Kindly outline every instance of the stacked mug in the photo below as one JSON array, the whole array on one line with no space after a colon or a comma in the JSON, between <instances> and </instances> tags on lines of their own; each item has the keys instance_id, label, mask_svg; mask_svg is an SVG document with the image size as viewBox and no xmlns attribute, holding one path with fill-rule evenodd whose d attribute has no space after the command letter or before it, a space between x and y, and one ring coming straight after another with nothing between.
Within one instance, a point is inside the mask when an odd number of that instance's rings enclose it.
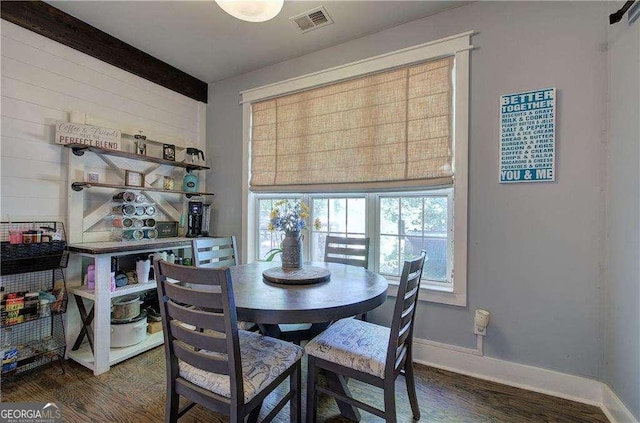
<instances>
[{"instance_id":1,"label":"stacked mug","mask_svg":"<svg viewBox=\"0 0 640 423\"><path fill-rule=\"evenodd\" d=\"M145 195L131 191L118 192L113 197L112 214L113 218L112 222L116 239L126 241L134 240L153 239L157 238L158 233L156 227L156 207L155 203L149 201Z\"/></svg>"}]
</instances>

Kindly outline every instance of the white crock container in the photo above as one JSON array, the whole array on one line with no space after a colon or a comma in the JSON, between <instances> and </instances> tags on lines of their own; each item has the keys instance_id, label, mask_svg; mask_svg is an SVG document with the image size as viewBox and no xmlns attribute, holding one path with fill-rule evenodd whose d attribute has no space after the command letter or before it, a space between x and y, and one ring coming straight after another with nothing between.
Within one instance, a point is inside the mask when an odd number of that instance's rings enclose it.
<instances>
[{"instance_id":1,"label":"white crock container","mask_svg":"<svg viewBox=\"0 0 640 423\"><path fill-rule=\"evenodd\" d=\"M131 346L140 343L145 339L147 330L147 313L144 309L139 316L126 323L114 321L111 322L111 333L110 337L111 343L111 348L118 348Z\"/></svg>"}]
</instances>

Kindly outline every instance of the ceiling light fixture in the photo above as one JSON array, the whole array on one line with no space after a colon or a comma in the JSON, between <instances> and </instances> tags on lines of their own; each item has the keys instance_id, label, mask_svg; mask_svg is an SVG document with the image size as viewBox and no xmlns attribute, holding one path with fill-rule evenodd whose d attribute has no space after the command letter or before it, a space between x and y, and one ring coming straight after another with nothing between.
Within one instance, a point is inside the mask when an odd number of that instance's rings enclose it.
<instances>
[{"instance_id":1,"label":"ceiling light fixture","mask_svg":"<svg viewBox=\"0 0 640 423\"><path fill-rule=\"evenodd\" d=\"M218 5L226 12L236 18L250 22L263 22L271 19L278 15L282 8L285 0L257 0L253 1L245 0L215 0Z\"/></svg>"}]
</instances>

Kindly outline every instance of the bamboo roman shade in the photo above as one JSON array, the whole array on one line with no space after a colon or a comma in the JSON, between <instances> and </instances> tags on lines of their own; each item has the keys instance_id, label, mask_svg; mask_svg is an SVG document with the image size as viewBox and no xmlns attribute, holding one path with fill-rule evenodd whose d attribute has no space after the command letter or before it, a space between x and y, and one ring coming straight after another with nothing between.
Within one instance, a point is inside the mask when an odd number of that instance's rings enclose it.
<instances>
[{"instance_id":1,"label":"bamboo roman shade","mask_svg":"<svg viewBox=\"0 0 640 423\"><path fill-rule=\"evenodd\" d=\"M452 76L453 58L451 57L321 87L252 104L251 159L251 189L255 191L275 190L280 191L294 190L301 191L352 189L372 190L416 186L428 186L450 184L453 178L452 157Z\"/></svg>"}]
</instances>

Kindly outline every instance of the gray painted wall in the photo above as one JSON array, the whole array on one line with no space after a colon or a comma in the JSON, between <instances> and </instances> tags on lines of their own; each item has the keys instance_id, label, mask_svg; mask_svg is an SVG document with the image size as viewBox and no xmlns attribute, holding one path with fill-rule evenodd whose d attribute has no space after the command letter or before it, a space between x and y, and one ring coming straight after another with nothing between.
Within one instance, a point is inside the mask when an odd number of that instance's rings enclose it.
<instances>
[{"instance_id":1,"label":"gray painted wall","mask_svg":"<svg viewBox=\"0 0 640 423\"><path fill-rule=\"evenodd\" d=\"M609 132L609 148L610 164L608 186L607 221L608 225L608 268L606 288L605 353L604 380L620 398L631 412L640 420L640 271L640 197L640 21L630 28L624 18L620 23L610 27L609 38L610 123ZM622 2L612 4L613 11L618 9Z\"/></svg>"},{"instance_id":2,"label":"gray painted wall","mask_svg":"<svg viewBox=\"0 0 640 423\"><path fill-rule=\"evenodd\" d=\"M213 166L206 183L215 193L214 228L221 234L241 234L241 181L242 115L238 92L473 29L479 33L471 40L477 48L471 55L471 68L468 299L468 308L421 303L416 337L472 348L476 347L472 327L474 308L490 309L492 318L484 344L487 356L597 379L601 378L604 354L603 327L604 232L607 65L607 4L602 2L479 2L389 29L369 36L211 85L207 118L208 150L213 154ZM502 185L498 183L499 95L546 87L558 88L557 175L556 183ZM372 314L379 320L388 318L391 310L389 304Z\"/></svg>"}]
</instances>

